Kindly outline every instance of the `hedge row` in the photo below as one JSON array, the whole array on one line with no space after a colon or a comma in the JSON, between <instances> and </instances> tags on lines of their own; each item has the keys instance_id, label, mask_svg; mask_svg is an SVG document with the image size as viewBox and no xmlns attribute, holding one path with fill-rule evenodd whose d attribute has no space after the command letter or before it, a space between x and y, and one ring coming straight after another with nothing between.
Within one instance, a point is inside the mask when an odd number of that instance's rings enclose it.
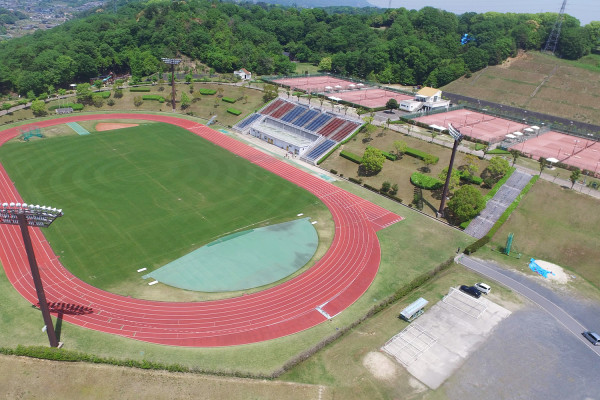
<instances>
[{"instance_id":1,"label":"hedge row","mask_svg":"<svg viewBox=\"0 0 600 400\"><path fill-rule=\"evenodd\" d=\"M243 112L241 111L233 108L229 108L228 107L227 112L232 114L238 116Z\"/></svg>"},{"instance_id":2,"label":"hedge row","mask_svg":"<svg viewBox=\"0 0 600 400\"><path fill-rule=\"evenodd\" d=\"M491 150L487 152L486 153L486 154L499 155L509 155L511 154L509 151L496 148Z\"/></svg>"},{"instance_id":3,"label":"hedge row","mask_svg":"<svg viewBox=\"0 0 600 400\"><path fill-rule=\"evenodd\" d=\"M228 103L232 103L232 104L236 102L238 100L231 98L227 97L223 97L222 100L223 101Z\"/></svg>"},{"instance_id":4,"label":"hedge row","mask_svg":"<svg viewBox=\"0 0 600 400\"><path fill-rule=\"evenodd\" d=\"M213 89L210 89L202 88L198 90L199 93L203 95L213 95L217 93L217 90Z\"/></svg>"},{"instance_id":5,"label":"hedge row","mask_svg":"<svg viewBox=\"0 0 600 400\"><path fill-rule=\"evenodd\" d=\"M164 97L163 97L159 95L143 95L142 98L144 100L151 100L161 102L159 103L164 103L165 101Z\"/></svg>"},{"instance_id":6,"label":"hedge row","mask_svg":"<svg viewBox=\"0 0 600 400\"><path fill-rule=\"evenodd\" d=\"M362 156L359 156L355 154L345 150L344 150L340 152L340 156L349 160L355 163L360 164L362 161Z\"/></svg>"},{"instance_id":7,"label":"hedge row","mask_svg":"<svg viewBox=\"0 0 600 400\"><path fill-rule=\"evenodd\" d=\"M151 88L147 87L132 87L131 89L130 87L130 92L150 92L151 90Z\"/></svg>"},{"instance_id":8,"label":"hedge row","mask_svg":"<svg viewBox=\"0 0 600 400\"><path fill-rule=\"evenodd\" d=\"M422 160L429 156L432 157L436 161L433 163L437 163L439 161L439 157L431 155L425 152L421 151L417 149L409 148L407 148L405 152L405 154L406 154L413 157L418 158Z\"/></svg>"},{"instance_id":9,"label":"hedge row","mask_svg":"<svg viewBox=\"0 0 600 400\"><path fill-rule=\"evenodd\" d=\"M51 111L55 110L59 108L71 108L75 111L79 111L83 110L84 106L83 104L77 103L65 103L67 104L58 105L54 105L49 107L48 109Z\"/></svg>"},{"instance_id":10,"label":"hedge row","mask_svg":"<svg viewBox=\"0 0 600 400\"><path fill-rule=\"evenodd\" d=\"M460 179L466 182L471 183L478 185L480 185L483 183L483 179L477 176L471 175L468 171L462 170L463 171L459 171L459 175Z\"/></svg>"},{"instance_id":11,"label":"hedge row","mask_svg":"<svg viewBox=\"0 0 600 400\"><path fill-rule=\"evenodd\" d=\"M418 172L414 172L411 176L410 180L412 184L423 189L430 190L435 190L440 188L443 186L443 182L439 179L422 174Z\"/></svg>"},{"instance_id":12,"label":"hedge row","mask_svg":"<svg viewBox=\"0 0 600 400\"><path fill-rule=\"evenodd\" d=\"M319 165L323 162L332 154L341 146L341 143L339 143L335 146L328 152L317 161L317 165Z\"/></svg>"},{"instance_id":13,"label":"hedge row","mask_svg":"<svg viewBox=\"0 0 600 400\"><path fill-rule=\"evenodd\" d=\"M503 213L490 230L485 236L465 248L464 253L468 255L473 253L483 246L488 243L498 230L507 220L514 210L516 209L520 202L539 178L536 174L530 181L522 190L520 194L517 197L511 204Z\"/></svg>"},{"instance_id":14,"label":"hedge row","mask_svg":"<svg viewBox=\"0 0 600 400\"><path fill-rule=\"evenodd\" d=\"M108 99L111 95L111 92L109 91L103 91L101 92L97 92L93 93L93 96L96 97L100 97L104 99Z\"/></svg>"}]
</instances>

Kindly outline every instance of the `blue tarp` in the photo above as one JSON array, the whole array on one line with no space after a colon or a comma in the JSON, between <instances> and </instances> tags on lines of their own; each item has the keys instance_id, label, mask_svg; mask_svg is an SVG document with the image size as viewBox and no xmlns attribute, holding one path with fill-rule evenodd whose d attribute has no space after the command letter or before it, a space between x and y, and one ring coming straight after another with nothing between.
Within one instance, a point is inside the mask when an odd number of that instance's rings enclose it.
<instances>
[{"instance_id":1,"label":"blue tarp","mask_svg":"<svg viewBox=\"0 0 600 400\"><path fill-rule=\"evenodd\" d=\"M547 275L550 274L554 275L554 273L548 270L546 270L539 266L535 261L535 259L531 258L530 260L529 267L531 270L539 274L545 278L547 278Z\"/></svg>"}]
</instances>

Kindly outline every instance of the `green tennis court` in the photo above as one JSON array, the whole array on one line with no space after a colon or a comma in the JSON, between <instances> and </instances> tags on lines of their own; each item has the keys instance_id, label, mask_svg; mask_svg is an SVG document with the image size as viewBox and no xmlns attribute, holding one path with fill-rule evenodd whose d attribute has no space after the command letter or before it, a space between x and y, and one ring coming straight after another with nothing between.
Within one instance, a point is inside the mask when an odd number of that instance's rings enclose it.
<instances>
[{"instance_id":1,"label":"green tennis court","mask_svg":"<svg viewBox=\"0 0 600 400\"><path fill-rule=\"evenodd\" d=\"M165 284L183 289L207 292L222 292L248 289L272 283L289 276L307 263L315 253L318 243L318 235L309 218L305 218L274 225L240 232L228 235L196 250L144 276L143 279L152 278Z\"/></svg>"}]
</instances>

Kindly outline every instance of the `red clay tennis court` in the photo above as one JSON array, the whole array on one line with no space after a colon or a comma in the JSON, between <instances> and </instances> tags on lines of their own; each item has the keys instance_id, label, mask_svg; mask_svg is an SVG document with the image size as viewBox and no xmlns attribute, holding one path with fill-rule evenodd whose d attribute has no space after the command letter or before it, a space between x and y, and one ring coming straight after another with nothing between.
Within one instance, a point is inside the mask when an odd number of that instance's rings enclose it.
<instances>
[{"instance_id":1,"label":"red clay tennis court","mask_svg":"<svg viewBox=\"0 0 600 400\"><path fill-rule=\"evenodd\" d=\"M563 163L593 172L597 172L600 161L600 143L590 140L553 131L550 131L535 138L530 139L522 143L515 144L509 148L515 149L535 159L544 158L554 158Z\"/></svg>"},{"instance_id":2,"label":"red clay tennis court","mask_svg":"<svg viewBox=\"0 0 600 400\"><path fill-rule=\"evenodd\" d=\"M272 81L278 84L288 86L293 89L302 90L308 92L325 92L329 90L346 90L365 86L362 84L325 75L324 76L284 78L274 80Z\"/></svg>"},{"instance_id":3,"label":"red clay tennis court","mask_svg":"<svg viewBox=\"0 0 600 400\"><path fill-rule=\"evenodd\" d=\"M114 294L91 286L71 274L60 262L39 228L31 228L31 236L48 302L61 305L55 315L63 309L85 310L86 312L64 313L62 319L78 326L142 341L168 345L204 347L227 346L259 342L290 335L315 326L338 314L355 302L368 288L375 277L380 263L380 247L376 232L403 219L397 215L297 168L194 121L161 115L115 113L107 115L82 115L36 122L36 126L45 127L69 122L93 120L128 119L159 121L182 127L292 182L316 195L330 210L336 227L333 243L324 256L311 268L304 273L275 287L241 297L202 302L165 302L142 300ZM27 301L36 304L37 299L18 225L0 225L0 260L9 281ZM23 202L13 183L0 164L0 200L5 201ZM0 145L21 133L16 127L0 132Z\"/></svg>"},{"instance_id":4,"label":"red clay tennis court","mask_svg":"<svg viewBox=\"0 0 600 400\"><path fill-rule=\"evenodd\" d=\"M421 122L430 125L434 125L446 127L451 124L460 131L463 135L489 143L495 143L500 142L505 139L506 135L525 129L528 125L501 118L496 117L466 109L460 109L447 112L430 115L414 118L415 121Z\"/></svg>"},{"instance_id":5,"label":"red clay tennis court","mask_svg":"<svg viewBox=\"0 0 600 400\"><path fill-rule=\"evenodd\" d=\"M399 102L403 100L413 100L415 96L412 96L388 90L375 88L368 88L370 89L353 90L335 93L326 95L337 98L368 108L373 108L384 107L389 99L395 99Z\"/></svg>"}]
</instances>

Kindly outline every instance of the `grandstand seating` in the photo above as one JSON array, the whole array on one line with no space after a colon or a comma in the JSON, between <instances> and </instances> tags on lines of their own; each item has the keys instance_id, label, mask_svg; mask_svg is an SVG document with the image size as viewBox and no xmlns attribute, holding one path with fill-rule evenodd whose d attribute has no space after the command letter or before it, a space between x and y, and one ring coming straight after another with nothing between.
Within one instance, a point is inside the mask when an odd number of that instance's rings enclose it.
<instances>
[{"instance_id":1,"label":"grandstand seating","mask_svg":"<svg viewBox=\"0 0 600 400\"><path fill-rule=\"evenodd\" d=\"M335 118L321 128L318 132L321 135L327 137L334 133L342 124L344 124L345 120L340 118Z\"/></svg>"},{"instance_id":2,"label":"grandstand seating","mask_svg":"<svg viewBox=\"0 0 600 400\"><path fill-rule=\"evenodd\" d=\"M302 113L307 110L306 107L300 106L295 106L295 107L282 117L281 118L282 121L286 122L290 122L292 121Z\"/></svg>"},{"instance_id":3,"label":"grandstand seating","mask_svg":"<svg viewBox=\"0 0 600 400\"><path fill-rule=\"evenodd\" d=\"M354 122L346 121L346 123L342 125L339 129L330 139L334 140L338 142L343 140L343 139L357 128L359 127L359 124Z\"/></svg>"},{"instance_id":4,"label":"grandstand seating","mask_svg":"<svg viewBox=\"0 0 600 400\"><path fill-rule=\"evenodd\" d=\"M336 143L335 141L328 139L327 139L321 143L310 151L310 152L304 157L310 161L314 161L316 160L323 154L335 145Z\"/></svg>"},{"instance_id":5,"label":"grandstand seating","mask_svg":"<svg viewBox=\"0 0 600 400\"><path fill-rule=\"evenodd\" d=\"M305 125L315 117L319 114L319 112L315 110L310 110L303 114L294 121L291 123L294 125L301 127Z\"/></svg>"},{"instance_id":6,"label":"grandstand seating","mask_svg":"<svg viewBox=\"0 0 600 400\"><path fill-rule=\"evenodd\" d=\"M285 103L287 103L281 99L278 98L278 99L273 102L268 106L261 111L261 113L265 115L269 115Z\"/></svg>"},{"instance_id":7,"label":"grandstand seating","mask_svg":"<svg viewBox=\"0 0 600 400\"><path fill-rule=\"evenodd\" d=\"M259 118L262 115L255 113L253 114L237 124L237 128L241 130L242 129L249 125Z\"/></svg>"},{"instance_id":8,"label":"grandstand seating","mask_svg":"<svg viewBox=\"0 0 600 400\"><path fill-rule=\"evenodd\" d=\"M321 115L311 122L305 127L308 130L316 132L318 129L334 117L330 116L332 115L322 114Z\"/></svg>"},{"instance_id":9,"label":"grandstand seating","mask_svg":"<svg viewBox=\"0 0 600 400\"><path fill-rule=\"evenodd\" d=\"M294 104L286 102L286 103L270 114L273 118L275 118L279 119L287 113L292 109L294 108Z\"/></svg>"}]
</instances>

